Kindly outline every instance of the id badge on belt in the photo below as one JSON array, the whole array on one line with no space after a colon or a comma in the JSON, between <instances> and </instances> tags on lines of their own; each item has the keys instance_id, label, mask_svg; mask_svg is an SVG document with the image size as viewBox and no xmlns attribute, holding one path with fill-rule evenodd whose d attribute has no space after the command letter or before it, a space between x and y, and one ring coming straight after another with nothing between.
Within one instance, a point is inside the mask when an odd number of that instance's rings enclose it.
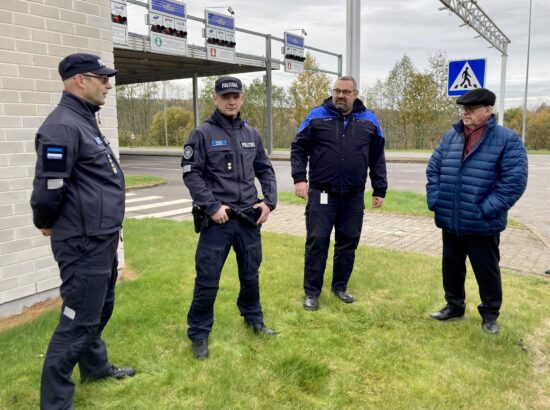
<instances>
[{"instance_id":1,"label":"id badge on belt","mask_svg":"<svg viewBox=\"0 0 550 410\"><path fill-rule=\"evenodd\" d=\"M320 193L320 204L323 205L327 205L328 203L328 193L324 191Z\"/></svg>"}]
</instances>

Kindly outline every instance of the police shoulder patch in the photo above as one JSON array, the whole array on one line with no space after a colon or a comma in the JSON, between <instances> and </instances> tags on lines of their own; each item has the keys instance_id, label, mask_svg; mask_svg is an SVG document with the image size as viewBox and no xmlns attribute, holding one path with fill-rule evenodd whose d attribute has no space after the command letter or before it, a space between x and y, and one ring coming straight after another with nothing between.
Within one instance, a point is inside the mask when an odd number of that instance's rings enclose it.
<instances>
[{"instance_id":1,"label":"police shoulder patch","mask_svg":"<svg viewBox=\"0 0 550 410\"><path fill-rule=\"evenodd\" d=\"M66 172L66 162L67 164L66 151L67 151L65 146L51 145L44 145L42 154L43 158L43 170L47 172Z\"/></svg>"},{"instance_id":2,"label":"police shoulder patch","mask_svg":"<svg viewBox=\"0 0 550 410\"><path fill-rule=\"evenodd\" d=\"M188 162L192 162L194 158L194 143L188 143L184 145L183 156L183 161Z\"/></svg>"}]
</instances>

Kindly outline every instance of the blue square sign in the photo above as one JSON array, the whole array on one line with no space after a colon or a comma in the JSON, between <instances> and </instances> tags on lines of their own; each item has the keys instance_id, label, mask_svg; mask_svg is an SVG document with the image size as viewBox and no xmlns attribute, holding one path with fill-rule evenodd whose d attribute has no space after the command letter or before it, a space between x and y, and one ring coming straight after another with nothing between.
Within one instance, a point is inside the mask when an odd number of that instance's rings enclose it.
<instances>
[{"instance_id":1,"label":"blue square sign","mask_svg":"<svg viewBox=\"0 0 550 410\"><path fill-rule=\"evenodd\" d=\"M464 60L450 61L448 71L448 96L460 96L471 90L478 88L483 88L485 83L486 67L486 59L475 59L471 60Z\"/></svg>"}]
</instances>

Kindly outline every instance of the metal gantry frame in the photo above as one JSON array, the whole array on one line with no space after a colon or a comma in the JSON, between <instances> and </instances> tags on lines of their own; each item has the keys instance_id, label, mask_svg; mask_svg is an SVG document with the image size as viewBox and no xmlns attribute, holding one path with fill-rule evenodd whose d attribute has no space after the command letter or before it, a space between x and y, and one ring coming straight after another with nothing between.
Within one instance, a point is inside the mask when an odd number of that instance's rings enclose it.
<instances>
[{"instance_id":1,"label":"metal gantry frame","mask_svg":"<svg viewBox=\"0 0 550 410\"><path fill-rule=\"evenodd\" d=\"M270 156L273 152L273 124L272 89L272 63L285 65L283 60L272 58L272 41L277 41L283 44L285 43L284 38L277 37L270 34L266 34L236 27L235 26L235 31L237 31L256 36L264 37L266 41L265 58L266 73L265 77L266 89L266 136L268 143L267 151ZM334 56L338 59L338 72L316 68L312 68L308 70L339 76L338 77L342 76L342 54L335 53L305 45L304 48L313 51ZM205 20L190 16L189 15L188 18L197 21L203 21Z\"/></svg>"},{"instance_id":2,"label":"metal gantry frame","mask_svg":"<svg viewBox=\"0 0 550 410\"><path fill-rule=\"evenodd\" d=\"M284 38L279 37L238 27L235 27L235 31L251 35L262 37L265 39L265 57L255 56L246 56L252 59L263 62L265 66L266 75L264 80L266 85L266 138L268 142L267 148L268 154L272 154L273 150L273 122L272 117L273 113L272 106L272 76L273 64L284 65L284 60L273 58L272 53L272 41L277 41L284 44ZM309 70L338 76L342 76L342 54L335 53L306 45L303 48L316 52L333 56L337 58L337 71L326 70L319 68L314 68ZM199 73L194 72L192 77L193 81L193 97L194 117L195 127L199 125L199 110L198 87L198 81ZM138 38L141 42L137 48L141 50L145 51L146 44L147 40L146 36L129 33L130 38ZM143 7L147 7L148 2L141 0L127 0L127 3ZM187 19L205 24L204 18L187 15ZM188 46L189 52L194 53L202 47ZM257 71L262 71L261 68Z\"/></svg>"},{"instance_id":3,"label":"metal gantry frame","mask_svg":"<svg viewBox=\"0 0 550 410\"><path fill-rule=\"evenodd\" d=\"M495 48L501 52L501 77L499 103L499 109L498 124L503 126L504 110L504 103L506 76L507 50L511 41L498 27L478 5L476 0L439 0L445 6L442 10L447 9L454 13L462 19L464 23L462 26L468 26L474 29L479 35L478 37L482 37L487 41Z\"/></svg>"}]
</instances>

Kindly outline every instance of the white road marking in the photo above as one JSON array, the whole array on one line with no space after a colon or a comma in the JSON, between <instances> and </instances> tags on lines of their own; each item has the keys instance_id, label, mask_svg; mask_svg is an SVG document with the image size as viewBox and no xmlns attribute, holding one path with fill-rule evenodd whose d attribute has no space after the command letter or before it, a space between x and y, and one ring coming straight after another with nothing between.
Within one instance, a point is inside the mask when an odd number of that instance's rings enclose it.
<instances>
[{"instance_id":1,"label":"white road marking","mask_svg":"<svg viewBox=\"0 0 550 410\"><path fill-rule=\"evenodd\" d=\"M187 214L191 213L192 209L192 207L187 207L189 208L184 208L155 213L135 216L131 216L131 218L135 219L156 218L170 217L182 214Z\"/></svg>"},{"instance_id":2,"label":"white road marking","mask_svg":"<svg viewBox=\"0 0 550 410\"><path fill-rule=\"evenodd\" d=\"M148 196L146 197L135 198L127 200L126 199L126 204L128 204L137 202L141 202L158 199L164 198L161 196Z\"/></svg>"},{"instance_id":3,"label":"white road marking","mask_svg":"<svg viewBox=\"0 0 550 410\"><path fill-rule=\"evenodd\" d=\"M192 200L188 199L181 199L179 200L175 200L169 201L150 204L137 206L126 208L126 212L138 211L160 207L164 207L172 205L188 203L192 202Z\"/></svg>"}]
</instances>

